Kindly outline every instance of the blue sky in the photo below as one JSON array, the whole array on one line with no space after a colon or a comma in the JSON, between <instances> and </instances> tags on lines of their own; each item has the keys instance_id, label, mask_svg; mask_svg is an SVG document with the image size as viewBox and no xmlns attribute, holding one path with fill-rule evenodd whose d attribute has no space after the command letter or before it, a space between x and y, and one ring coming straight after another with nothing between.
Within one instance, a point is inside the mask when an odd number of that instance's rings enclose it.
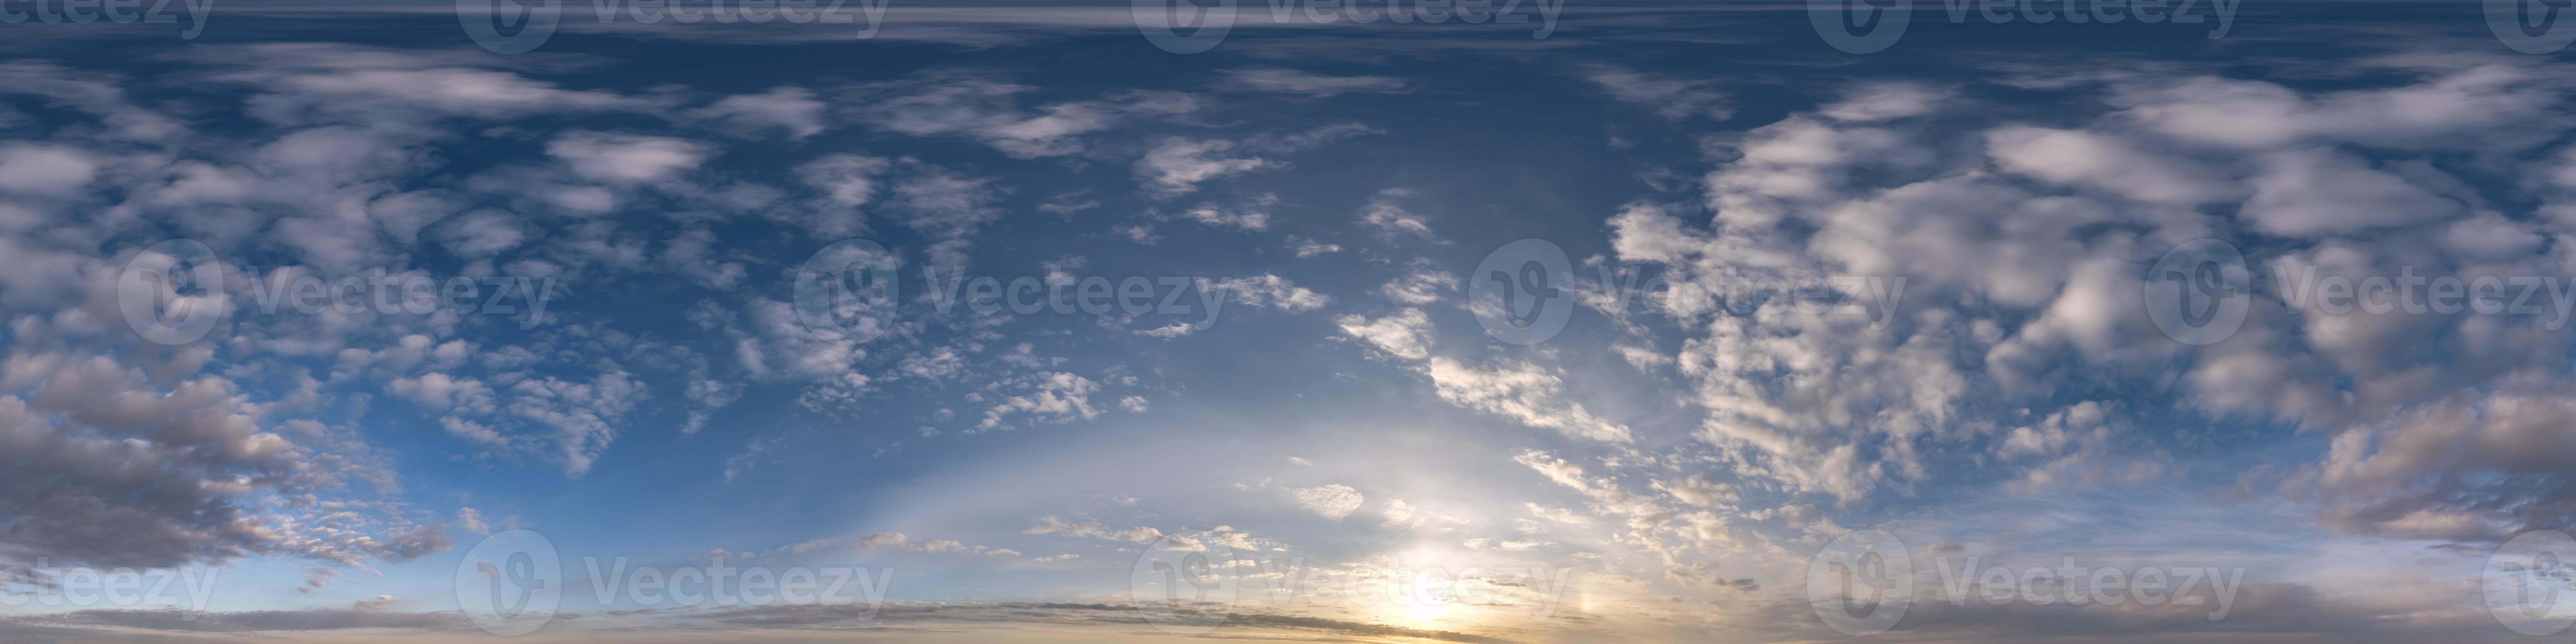
<instances>
[{"instance_id":1,"label":"blue sky","mask_svg":"<svg viewBox=\"0 0 2576 644\"><path fill-rule=\"evenodd\" d=\"M79 642L631 640L1145 641L1207 637L1284 641L2521 641L2576 612L2554 604L2500 618L2498 582L2566 587L2564 570L2532 559L2570 526L2576 204L2576 73L2547 28L2501 36L2481 3L2203 1L2155 23L2088 2L1979 7L1917 1L1893 39L1861 44L1812 19L1832 3L1516 2L1503 20L1413 20L1424 8L1248 2L1191 39L1153 36L1160 5L846 3L848 21L637 22L659 3L563 3L528 27L477 31L475 2L225 2L162 8L174 21L47 21L61 5L2 2L0 98L0 454L0 639ZM670 597L628 583L652 574L812 575L839 594ZM2109 601L2152 567L2196 602ZM121 599L102 582L124 571L177 589ZM2410 290L2347 308L2337 293L2378 280ZM1835 615L1863 587L1911 594Z\"/></svg>"}]
</instances>

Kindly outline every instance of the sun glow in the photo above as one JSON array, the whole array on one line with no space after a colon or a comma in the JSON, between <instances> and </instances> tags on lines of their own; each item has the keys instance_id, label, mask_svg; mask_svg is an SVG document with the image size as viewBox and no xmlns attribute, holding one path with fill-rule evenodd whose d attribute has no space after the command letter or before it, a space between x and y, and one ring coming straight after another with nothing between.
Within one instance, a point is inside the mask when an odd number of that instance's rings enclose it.
<instances>
[{"instance_id":1,"label":"sun glow","mask_svg":"<svg viewBox=\"0 0 2576 644\"><path fill-rule=\"evenodd\" d=\"M1450 603L1435 601L1425 601L1418 599L1410 604L1398 607L1399 613L1409 626L1415 628L1428 628L1443 624L1450 616Z\"/></svg>"}]
</instances>

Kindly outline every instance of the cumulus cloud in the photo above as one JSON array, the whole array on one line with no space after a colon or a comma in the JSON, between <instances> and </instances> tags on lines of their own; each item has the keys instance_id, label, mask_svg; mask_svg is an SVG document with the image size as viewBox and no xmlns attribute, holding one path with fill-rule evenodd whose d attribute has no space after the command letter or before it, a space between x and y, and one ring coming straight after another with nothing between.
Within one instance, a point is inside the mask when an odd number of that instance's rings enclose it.
<instances>
[{"instance_id":1,"label":"cumulus cloud","mask_svg":"<svg viewBox=\"0 0 2576 644\"><path fill-rule=\"evenodd\" d=\"M215 376L192 376L161 389L142 372L105 357L17 352L0 365L0 442L7 515L0 523L0 541L20 551L102 566L170 566L194 562L220 563L257 553L341 564L378 560L407 561L448 547L444 536L397 516L351 514L340 526L321 526L255 503L267 495L342 493L357 483L392 492L394 480L369 445L345 429L304 421L263 428L257 409L233 381Z\"/></svg>"},{"instance_id":2,"label":"cumulus cloud","mask_svg":"<svg viewBox=\"0 0 2576 644\"><path fill-rule=\"evenodd\" d=\"M561 134L547 145L546 152L565 163L576 175L596 181L612 183L636 183L658 181L699 166L712 151L704 144L679 138L615 134L578 130Z\"/></svg>"},{"instance_id":3,"label":"cumulus cloud","mask_svg":"<svg viewBox=\"0 0 2576 644\"><path fill-rule=\"evenodd\" d=\"M689 116L710 121L731 134L748 137L758 136L770 130L783 130L789 137L801 139L821 132L829 127L822 119L827 105L818 99L812 90L793 86L780 86L762 93L730 96L689 112Z\"/></svg>"},{"instance_id":4,"label":"cumulus cloud","mask_svg":"<svg viewBox=\"0 0 2576 644\"><path fill-rule=\"evenodd\" d=\"M1009 396L987 411L979 428L987 429L1007 427L1010 419L1019 416L1028 416L1031 422L1059 423L1097 417L1101 412L1090 404L1089 397L1099 390L1099 384L1093 380L1069 373L1044 372L1024 381L1025 393Z\"/></svg>"},{"instance_id":5,"label":"cumulus cloud","mask_svg":"<svg viewBox=\"0 0 2576 644\"><path fill-rule=\"evenodd\" d=\"M22 193L57 194L75 193L83 190L98 172L98 162L80 150L64 146L20 143L0 145L0 190Z\"/></svg>"},{"instance_id":6,"label":"cumulus cloud","mask_svg":"<svg viewBox=\"0 0 2576 644\"><path fill-rule=\"evenodd\" d=\"M1365 501L1365 497L1354 489L1343 485L1333 484L1310 488L1292 488L1287 490L1294 503L1299 507L1330 519L1339 520L1355 512Z\"/></svg>"},{"instance_id":7,"label":"cumulus cloud","mask_svg":"<svg viewBox=\"0 0 2576 644\"><path fill-rule=\"evenodd\" d=\"M2401 177L2365 166L2358 158L2315 149L2277 151L2263 156L2259 162L2264 169L2250 181L2254 195L2243 206L2242 215L2264 232L2285 236L2312 237L2446 219L2461 211L2460 205L2415 185Z\"/></svg>"}]
</instances>

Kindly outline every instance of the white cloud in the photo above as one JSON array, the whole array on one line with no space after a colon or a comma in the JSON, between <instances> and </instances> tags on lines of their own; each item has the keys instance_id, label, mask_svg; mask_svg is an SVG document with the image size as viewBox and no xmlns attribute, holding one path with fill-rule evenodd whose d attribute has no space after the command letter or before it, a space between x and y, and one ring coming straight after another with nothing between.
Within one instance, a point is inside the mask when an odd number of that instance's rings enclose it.
<instances>
[{"instance_id":1,"label":"white cloud","mask_svg":"<svg viewBox=\"0 0 2576 644\"><path fill-rule=\"evenodd\" d=\"M558 457L567 476L577 478L587 472L618 434L617 421L645 396L645 386L631 374L620 370L610 370L599 374L586 383L545 377L522 380L506 389L512 397L506 408L511 415L553 428Z\"/></svg>"},{"instance_id":2,"label":"white cloud","mask_svg":"<svg viewBox=\"0 0 2576 644\"><path fill-rule=\"evenodd\" d=\"M1713 120L1725 120L1733 115L1732 99L1727 94L1712 87L1715 83L1710 80L1686 80L1663 74L1640 71L1608 64L1596 64L1581 68L1580 75L1618 100L1647 107L1663 118L1677 120L1693 116L1704 116Z\"/></svg>"},{"instance_id":3,"label":"white cloud","mask_svg":"<svg viewBox=\"0 0 2576 644\"><path fill-rule=\"evenodd\" d=\"M1038 88L1009 82L1000 74L980 70L946 69L921 73L910 79L865 85L849 89L846 112L853 118L885 130L916 136L955 135L970 137L1014 157L1027 159L1079 154L1087 148L1081 137L1132 120L1176 117L1198 111L1200 103L1187 93L1135 91L1114 93L1092 100L1051 103L1032 109L1021 109L1018 97Z\"/></svg>"},{"instance_id":4,"label":"white cloud","mask_svg":"<svg viewBox=\"0 0 2576 644\"><path fill-rule=\"evenodd\" d=\"M547 145L547 153L567 164L575 174L591 180L612 183L641 183L659 181L697 167L713 152L706 144L676 138L605 133L576 129L560 135Z\"/></svg>"},{"instance_id":5,"label":"white cloud","mask_svg":"<svg viewBox=\"0 0 2576 644\"><path fill-rule=\"evenodd\" d=\"M1038 374L1022 385L1027 392L1007 397L987 411L978 429L1009 427L1008 421L1015 416L1028 416L1031 422L1061 423L1077 419L1096 418L1101 413L1090 404L1089 396L1099 390L1099 384L1093 380L1069 373L1045 372Z\"/></svg>"},{"instance_id":6,"label":"white cloud","mask_svg":"<svg viewBox=\"0 0 2576 644\"><path fill-rule=\"evenodd\" d=\"M1841 100L1818 108L1818 112L1828 117L1848 122L1878 121L1920 115L1934 111L1940 102L1948 98L1949 90L1914 82L1898 81L1880 81L1855 84L1845 89Z\"/></svg>"},{"instance_id":7,"label":"white cloud","mask_svg":"<svg viewBox=\"0 0 2576 644\"><path fill-rule=\"evenodd\" d=\"M2238 191L2208 171L2178 159L2142 152L2131 142L2116 136L2073 130L2055 130L2022 126L2009 126L1986 132L1989 152L2004 169L2054 182L2085 186L2141 201L2190 206L2231 196Z\"/></svg>"},{"instance_id":8,"label":"white cloud","mask_svg":"<svg viewBox=\"0 0 2576 644\"><path fill-rule=\"evenodd\" d=\"M0 144L0 190L13 192L62 195L82 192L99 171L99 162L88 153L64 146L22 143Z\"/></svg>"},{"instance_id":9,"label":"white cloud","mask_svg":"<svg viewBox=\"0 0 2576 644\"><path fill-rule=\"evenodd\" d=\"M1589 517L1576 514L1569 509L1544 507L1534 503L1524 503L1531 514L1559 523L1587 527L1593 525L1593 520Z\"/></svg>"},{"instance_id":10,"label":"white cloud","mask_svg":"<svg viewBox=\"0 0 2576 644\"><path fill-rule=\"evenodd\" d=\"M1433 357L1425 364L1425 373L1433 380L1437 394L1444 400L1459 406L1511 417L1529 426L1556 429L1574 437L1611 442L1628 442L1632 435L1626 426L1593 416L1579 403L1558 401L1562 379L1533 364L1501 360L1490 370L1471 367L1446 357Z\"/></svg>"},{"instance_id":11,"label":"white cloud","mask_svg":"<svg viewBox=\"0 0 2576 644\"><path fill-rule=\"evenodd\" d=\"M443 373L431 372L415 378L396 378L389 383L388 390L440 413L488 414L496 409L496 400L493 390L478 380L471 378L455 378Z\"/></svg>"},{"instance_id":12,"label":"white cloud","mask_svg":"<svg viewBox=\"0 0 2576 644\"><path fill-rule=\"evenodd\" d=\"M1413 191L1402 189L1385 189L1373 196L1361 209L1361 222L1390 236L1411 236L1433 241L1440 241L1433 232L1423 216L1406 210L1399 201L1415 195Z\"/></svg>"},{"instance_id":13,"label":"white cloud","mask_svg":"<svg viewBox=\"0 0 2576 644\"><path fill-rule=\"evenodd\" d=\"M1385 283L1381 290L1388 298L1402 304L1411 305L1429 304L1439 300L1443 291L1456 291L1459 286L1457 278L1447 273L1434 270L1417 270Z\"/></svg>"},{"instance_id":14,"label":"white cloud","mask_svg":"<svg viewBox=\"0 0 2576 644\"><path fill-rule=\"evenodd\" d=\"M1427 360L1432 341L1430 324L1427 315L1419 309L1407 308L1373 321L1358 315L1336 317L1335 322L1344 335L1367 342L1371 346L1396 357L1411 360Z\"/></svg>"},{"instance_id":15,"label":"white cloud","mask_svg":"<svg viewBox=\"0 0 2576 644\"><path fill-rule=\"evenodd\" d=\"M1365 497L1352 488L1337 483L1311 488L1292 488L1287 490L1296 505L1326 518L1340 520L1355 512L1365 501Z\"/></svg>"},{"instance_id":16,"label":"white cloud","mask_svg":"<svg viewBox=\"0 0 2576 644\"><path fill-rule=\"evenodd\" d=\"M877 199L884 187L884 175L892 164L883 158L843 153L824 156L796 167L796 175L801 182L816 191L817 196L808 201L809 218L804 222L816 235L822 237L841 237L856 234L866 229L861 209Z\"/></svg>"},{"instance_id":17,"label":"white cloud","mask_svg":"<svg viewBox=\"0 0 2576 644\"><path fill-rule=\"evenodd\" d=\"M2284 236L2309 237L2352 232L2378 227L2405 225L2449 218L2461 212L2460 204L2431 193L2399 176L2369 168L2357 157L2313 149L2272 152L2261 157L2262 172L2252 179L2253 194L2241 213L2263 232Z\"/></svg>"},{"instance_id":18,"label":"white cloud","mask_svg":"<svg viewBox=\"0 0 2576 644\"><path fill-rule=\"evenodd\" d=\"M1224 140L1193 140L1169 136L1138 161L1135 168L1137 176L1150 182L1148 192L1154 195L1168 197L1195 191L1199 183L1224 176L1259 170L1286 167L1287 163L1256 157L1231 157L1222 155L1236 147L1235 142Z\"/></svg>"},{"instance_id":19,"label":"white cloud","mask_svg":"<svg viewBox=\"0 0 2576 644\"><path fill-rule=\"evenodd\" d=\"M1291 235L1286 240L1289 247L1299 259L1313 256L1338 252L1343 249L1340 245L1319 242L1311 239Z\"/></svg>"},{"instance_id":20,"label":"white cloud","mask_svg":"<svg viewBox=\"0 0 2576 644\"><path fill-rule=\"evenodd\" d=\"M1414 506L1401 499L1390 499L1380 515L1385 519L1384 525L1414 529L1463 525L1469 523L1468 519L1438 513Z\"/></svg>"},{"instance_id":21,"label":"white cloud","mask_svg":"<svg viewBox=\"0 0 2576 644\"><path fill-rule=\"evenodd\" d=\"M1398 93L1410 91L1409 85L1402 79L1380 76L1329 76L1294 70L1274 68L1247 68L1227 71L1223 87L1243 91L1303 94L1320 97L1329 97L1347 93Z\"/></svg>"},{"instance_id":22,"label":"white cloud","mask_svg":"<svg viewBox=\"0 0 2576 644\"><path fill-rule=\"evenodd\" d=\"M820 133L829 127L821 120L826 106L811 90L793 86L780 86L762 93L730 96L704 107L691 110L688 116L713 121L719 127L738 136L756 136L770 129L784 130L790 137L800 139Z\"/></svg>"},{"instance_id":23,"label":"white cloud","mask_svg":"<svg viewBox=\"0 0 2576 644\"><path fill-rule=\"evenodd\" d=\"M1258 307L1275 308L1290 312L1310 311L1328 304L1331 298L1320 293L1297 286L1291 281L1273 274L1264 274L1259 276L1236 278L1207 282L1201 287L1224 293L1231 301Z\"/></svg>"}]
</instances>

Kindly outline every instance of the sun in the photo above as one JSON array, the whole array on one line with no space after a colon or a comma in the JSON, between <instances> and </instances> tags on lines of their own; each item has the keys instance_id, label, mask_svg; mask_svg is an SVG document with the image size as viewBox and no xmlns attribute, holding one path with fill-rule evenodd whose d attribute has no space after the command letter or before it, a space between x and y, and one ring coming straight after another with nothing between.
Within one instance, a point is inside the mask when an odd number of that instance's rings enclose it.
<instances>
[{"instance_id":1,"label":"sun","mask_svg":"<svg viewBox=\"0 0 2576 644\"><path fill-rule=\"evenodd\" d=\"M1438 624L1448 617L1451 606L1446 602L1417 599L1410 604L1398 607L1400 615L1414 628L1425 628Z\"/></svg>"}]
</instances>

